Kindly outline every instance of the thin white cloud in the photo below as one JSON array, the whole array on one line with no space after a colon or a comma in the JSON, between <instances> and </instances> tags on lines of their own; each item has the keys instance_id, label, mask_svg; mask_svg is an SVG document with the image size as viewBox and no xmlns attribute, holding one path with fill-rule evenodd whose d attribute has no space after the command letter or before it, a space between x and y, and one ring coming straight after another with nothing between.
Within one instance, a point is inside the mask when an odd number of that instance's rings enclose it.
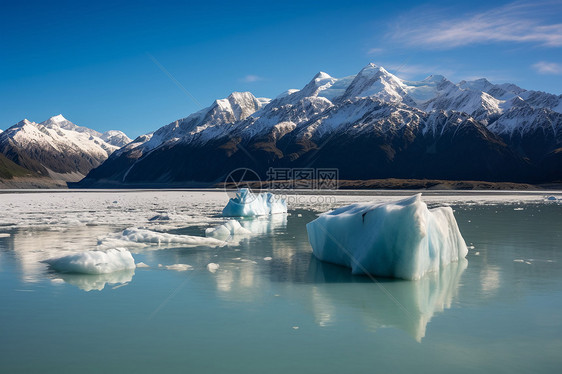
<instances>
[{"instance_id":1,"label":"thin white cloud","mask_svg":"<svg viewBox=\"0 0 562 374\"><path fill-rule=\"evenodd\" d=\"M378 54L383 52L385 50L382 48L372 48L367 51L368 56L369 55Z\"/></svg>"},{"instance_id":2,"label":"thin white cloud","mask_svg":"<svg viewBox=\"0 0 562 374\"><path fill-rule=\"evenodd\" d=\"M257 75L246 75L245 77L240 80L247 83L251 83L263 80L263 78Z\"/></svg>"},{"instance_id":3,"label":"thin white cloud","mask_svg":"<svg viewBox=\"0 0 562 374\"><path fill-rule=\"evenodd\" d=\"M532 66L537 72L541 74L562 75L562 64L558 63L542 61L541 61L532 65Z\"/></svg>"},{"instance_id":4,"label":"thin white cloud","mask_svg":"<svg viewBox=\"0 0 562 374\"><path fill-rule=\"evenodd\" d=\"M503 6L494 8L478 13L466 14L452 17L440 11L435 11L418 9L413 13L403 16L397 21L389 35L391 39L409 45L441 49L445 49L474 44L501 42L508 42L531 43L548 47L562 47L562 41L562 2L515 2Z\"/></svg>"},{"instance_id":5,"label":"thin white cloud","mask_svg":"<svg viewBox=\"0 0 562 374\"><path fill-rule=\"evenodd\" d=\"M387 62L379 65L382 66L388 71L393 74L403 79L424 78L432 74L440 74L449 77L454 75L454 71L442 66L434 65L412 64L406 62L396 64L398 63Z\"/></svg>"}]
</instances>

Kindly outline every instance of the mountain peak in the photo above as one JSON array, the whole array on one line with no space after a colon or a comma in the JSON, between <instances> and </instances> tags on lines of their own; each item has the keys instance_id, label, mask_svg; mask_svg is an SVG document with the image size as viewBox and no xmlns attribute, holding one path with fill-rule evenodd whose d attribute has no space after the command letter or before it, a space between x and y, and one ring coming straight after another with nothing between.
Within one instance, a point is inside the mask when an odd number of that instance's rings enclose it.
<instances>
[{"instance_id":1,"label":"mountain peak","mask_svg":"<svg viewBox=\"0 0 562 374\"><path fill-rule=\"evenodd\" d=\"M460 82L459 82L458 86L462 89L465 89L478 91L482 91L484 92L490 89L490 88L494 85L485 78L481 78L469 81L464 80Z\"/></svg>"},{"instance_id":2,"label":"mountain peak","mask_svg":"<svg viewBox=\"0 0 562 374\"><path fill-rule=\"evenodd\" d=\"M359 73L358 75L369 76L373 76L378 74L394 76L388 72L384 67L377 65L373 63L370 63L362 69Z\"/></svg>"},{"instance_id":3,"label":"mountain peak","mask_svg":"<svg viewBox=\"0 0 562 374\"><path fill-rule=\"evenodd\" d=\"M345 99L361 97L376 97L383 100L392 102L401 101L406 94L405 87L402 81L398 78L384 69L384 68L373 63L370 63L361 70L355 77L344 93L341 97Z\"/></svg>"},{"instance_id":4,"label":"mountain peak","mask_svg":"<svg viewBox=\"0 0 562 374\"><path fill-rule=\"evenodd\" d=\"M11 127L15 127L20 128L24 126L29 125L33 126L36 123L31 121L30 121L26 118L24 118L24 119L20 121L13 126Z\"/></svg>"},{"instance_id":5,"label":"mountain peak","mask_svg":"<svg viewBox=\"0 0 562 374\"><path fill-rule=\"evenodd\" d=\"M301 99L305 97L318 96L319 92L329 89L337 80L328 74L324 72L318 72L308 84L300 90L297 97Z\"/></svg>"},{"instance_id":6,"label":"mountain peak","mask_svg":"<svg viewBox=\"0 0 562 374\"><path fill-rule=\"evenodd\" d=\"M318 79L328 79L333 78L330 75L324 72L320 71L315 75L313 79L315 80Z\"/></svg>"},{"instance_id":7,"label":"mountain peak","mask_svg":"<svg viewBox=\"0 0 562 374\"><path fill-rule=\"evenodd\" d=\"M62 122L67 121L67 119L61 114L54 116L49 118L50 121L59 123Z\"/></svg>"},{"instance_id":8,"label":"mountain peak","mask_svg":"<svg viewBox=\"0 0 562 374\"><path fill-rule=\"evenodd\" d=\"M250 92L248 91L240 92L237 91L233 92L226 98L230 101L237 101L250 99L253 100L255 99L254 95Z\"/></svg>"}]
</instances>

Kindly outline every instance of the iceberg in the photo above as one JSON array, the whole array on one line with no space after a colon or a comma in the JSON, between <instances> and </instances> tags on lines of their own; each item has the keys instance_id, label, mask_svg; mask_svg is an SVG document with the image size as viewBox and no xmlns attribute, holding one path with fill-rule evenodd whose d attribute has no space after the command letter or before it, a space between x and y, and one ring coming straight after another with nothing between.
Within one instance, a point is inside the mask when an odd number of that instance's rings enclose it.
<instances>
[{"instance_id":1,"label":"iceberg","mask_svg":"<svg viewBox=\"0 0 562 374\"><path fill-rule=\"evenodd\" d=\"M51 268L59 272L64 273L97 274L102 274L111 273L123 270L128 270L135 269L136 267L133 257L129 251L124 249L111 249L106 251L92 250L56 258L45 260L44 262L50 265Z\"/></svg>"},{"instance_id":2,"label":"iceberg","mask_svg":"<svg viewBox=\"0 0 562 374\"><path fill-rule=\"evenodd\" d=\"M421 198L421 193L411 197L391 203L361 203L349 205L322 214L315 220L307 224L308 237L314 254L319 260L352 268L352 274L368 274L376 276L415 280L450 263L466 257L468 250L450 207L440 207L429 210Z\"/></svg>"},{"instance_id":3,"label":"iceberg","mask_svg":"<svg viewBox=\"0 0 562 374\"><path fill-rule=\"evenodd\" d=\"M222 215L226 217L243 217L260 216L287 212L287 207L285 199L280 198L269 192L254 194L247 188L241 188L237 193L235 197L231 198L223 210Z\"/></svg>"}]
</instances>

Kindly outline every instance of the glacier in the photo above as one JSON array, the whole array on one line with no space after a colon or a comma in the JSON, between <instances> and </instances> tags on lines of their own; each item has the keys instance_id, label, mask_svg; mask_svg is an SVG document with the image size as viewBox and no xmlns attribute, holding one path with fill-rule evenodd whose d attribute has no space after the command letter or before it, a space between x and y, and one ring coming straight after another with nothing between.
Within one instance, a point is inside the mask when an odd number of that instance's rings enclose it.
<instances>
[{"instance_id":1,"label":"glacier","mask_svg":"<svg viewBox=\"0 0 562 374\"><path fill-rule=\"evenodd\" d=\"M376 276L415 280L450 263L466 257L468 250L454 217L453 210L449 207L428 208L421 198L421 193L399 201L384 203L359 203L346 206L322 214L315 220L307 224L308 237L314 254L319 260L350 267L353 274L368 274Z\"/></svg>"},{"instance_id":2,"label":"glacier","mask_svg":"<svg viewBox=\"0 0 562 374\"><path fill-rule=\"evenodd\" d=\"M246 217L259 216L282 213L287 213L287 209L286 200L275 195L269 192L254 194L247 188L242 188L237 192L235 197L230 199L222 212L223 217Z\"/></svg>"},{"instance_id":3,"label":"glacier","mask_svg":"<svg viewBox=\"0 0 562 374\"><path fill-rule=\"evenodd\" d=\"M51 266L51 268L59 272L64 273L99 274L113 273L118 271L135 269L136 267L132 254L128 250L122 249L112 249L105 251L92 250L43 261Z\"/></svg>"}]
</instances>

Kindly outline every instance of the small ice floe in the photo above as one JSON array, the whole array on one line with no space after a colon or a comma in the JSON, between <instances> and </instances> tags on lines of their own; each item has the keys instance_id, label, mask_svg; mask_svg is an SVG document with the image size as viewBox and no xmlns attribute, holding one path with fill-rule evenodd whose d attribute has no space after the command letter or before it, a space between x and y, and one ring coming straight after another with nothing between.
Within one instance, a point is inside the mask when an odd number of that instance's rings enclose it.
<instances>
[{"instance_id":1,"label":"small ice floe","mask_svg":"<svg viewBox=\"0 0 562 374\"><path fill-rule=\"evenodd\" d=\"M409 198L389 203L362 203L345 206L324 214L307 224L308 237L315 256L320 260L352 268L352 274L367 274L413 280L418 279L428 272L439 270L441 266L464 259L468 252L466 245L450 207L440 207L429 209L421 199L421 193Z\"/></svg>"},{"instance_id":2,"label":"small ice floe","mask_svg":"<svg viewBox=\"0 0 562 374\"><path fill-rule=\"evenodd\" d=\"M264 257L263 260L266 261L271 261L272 259L272 257L271 257L267 256L269 257Z\"/></svg>"},{"instance_id":3,"label":"small ice floe","mask_svg":"<svg viewBox=\"0 0 562 374\"><path fill-rule=\"evenodd\" d=\"M215 273L220 267L220 265L215 263L211 263L207 264L207 270L212 273Z\"/></svg>"},{"instance_id":4,"label":"small ice floe","mask_svg":"<svg viewBox=\"0 0 562 374\"><path fill-rule=\"evenodd\" d=\"M522 211L525 209L523 208L515 208L512 210L517 211Z\"/></svg>"},{"instance_id":5,"label":"small ice floe","mask_svg":"<svg viewBox=\"0 0 562 374\"><path fill-rule=\"evenodd\" d=\"M251 235L252 233L251 231L241 226L239 222L235 220L229 220L223 224L210 228L205 229L205 236L225 240L233 236L240 236Z\"/></svg>"},{"instance_id":6,"label":"small ice floe","mask_svg":"<svg viewBox=\"0 0 562 374\"><path fill-rule=\"evenodd\" d=\"M253 194L248 188L241 188L237 193L235 197L230 199L221 214L226 217L243 217L260 216L281 213L287 213L287 207L285 199L279 197L269 192L261 193L257 195Z\"/></svg>"},{"instance_id":7,"label":"small ice floe","mask_svg":"<svg viewBox=\"0 0 562 374\"><path fill-rule=\"evenodd\" d=\"M475 256L479 256L480 254L480 252L478 251L474 253Z\"/></svg>"},{"instance_id":8,"label":"small ice floe","mask_svg":"<svg viewBox=\"0 0 562 374\"><path fill-rule=\"evenodd\" d=\"M302 217L302 214L298 213L300 214L297 214L297 217L300 217L298 218Z\"/></svg>"},{"instance_id":9,"label":"small ice floe","mask_svg":"<svg viewBox=\"0 0 562 374\"><path fill-rule=\"evenodd\" d=\"M168 270L181 271L193 270L192 269L194 268L190 265L186 264L171 264L173 265L168 265L164 267Z\"/></svg>"},{"instance_id":10,"label":"small ice floe","mask_svg":"<svg viewBox=\"0 0 562 374\"><path fill-rule=\"evenodd\" d=\"M130 228L125 230L120 234L113 238L118 240L122 243L130 242L134 247L136 243L162 245L200 246L204 246L215 247L224 245L223 241L214 238L186 235L181 235L158 232L142 228Z\"/></svg>"},{"instance_id":11,"label":"small ice floe","mask_svg":"<svg viewBox=\"0 0 562 374\"><path fill-rule=\"evenodd\" d=\"M257 262L253 260L247 259L240 259L240 262L246 263L257 264Z\"/></svg>"},{"instance_id":12,"label":"small ice floe","mask_svg":"<svg viewBox=\"0 0 562 374\"><path fill-rule=\"evenodd\" d=\"M139 268L147 268L151 267L143 262L140 262L136 264L136 267Z\"/></svg>"},{"instance_id":13,"label":"small ice floe","mask_svg":"<svg viewBox=\"0 0 562 374\"><path fill-rule=\"evenodd\" d=\"M475 247L474 245L471 245L467 246L467 249L471 250L476 248Z\"/></svg>"},{"instance_id":14,"label":"small ice floe","mask_svg":"<svg viewBox=\"0 0 562 374\"><path fill-rule=\"evenodd\" d=\"M101 251L95 250L78 253L57 258L50 259L43 261L48 264L53 269L62 273L100 274L110 273L125 270L135 269L135 263L133 257L129 251L125 249L111 249L107 251Z\"/></svg>"},{"instance_id":15,"label":"small ice floe","mask_svg":"<svg viewBox=\"0 0 562 374\"><path fill-rule=\"evenodd\" d=\"M11 234L9 233L0 233L0 238L6 238L11 236Z\"/></svg>"},{"instance_id":16,"label":"small ice floe","mask_svg":"<svg viewBox=\"0 0 562 374\"><path fill-rule=\"evenodd\" d=\"M299 326L292 326L292 329L297 330L299 329Z\"/></svg>"},{"instance_id":17,"label":"small ice floe","mask_svg":"<svg viewBox=\"0 0 562 374\"><path fill-rule=\"evenodd\" d=\"M167 214L158 214L148 219L148 221L152 222L155 221L168 221L170 220L170 216Z\"/></svg>"}]
</instances>

